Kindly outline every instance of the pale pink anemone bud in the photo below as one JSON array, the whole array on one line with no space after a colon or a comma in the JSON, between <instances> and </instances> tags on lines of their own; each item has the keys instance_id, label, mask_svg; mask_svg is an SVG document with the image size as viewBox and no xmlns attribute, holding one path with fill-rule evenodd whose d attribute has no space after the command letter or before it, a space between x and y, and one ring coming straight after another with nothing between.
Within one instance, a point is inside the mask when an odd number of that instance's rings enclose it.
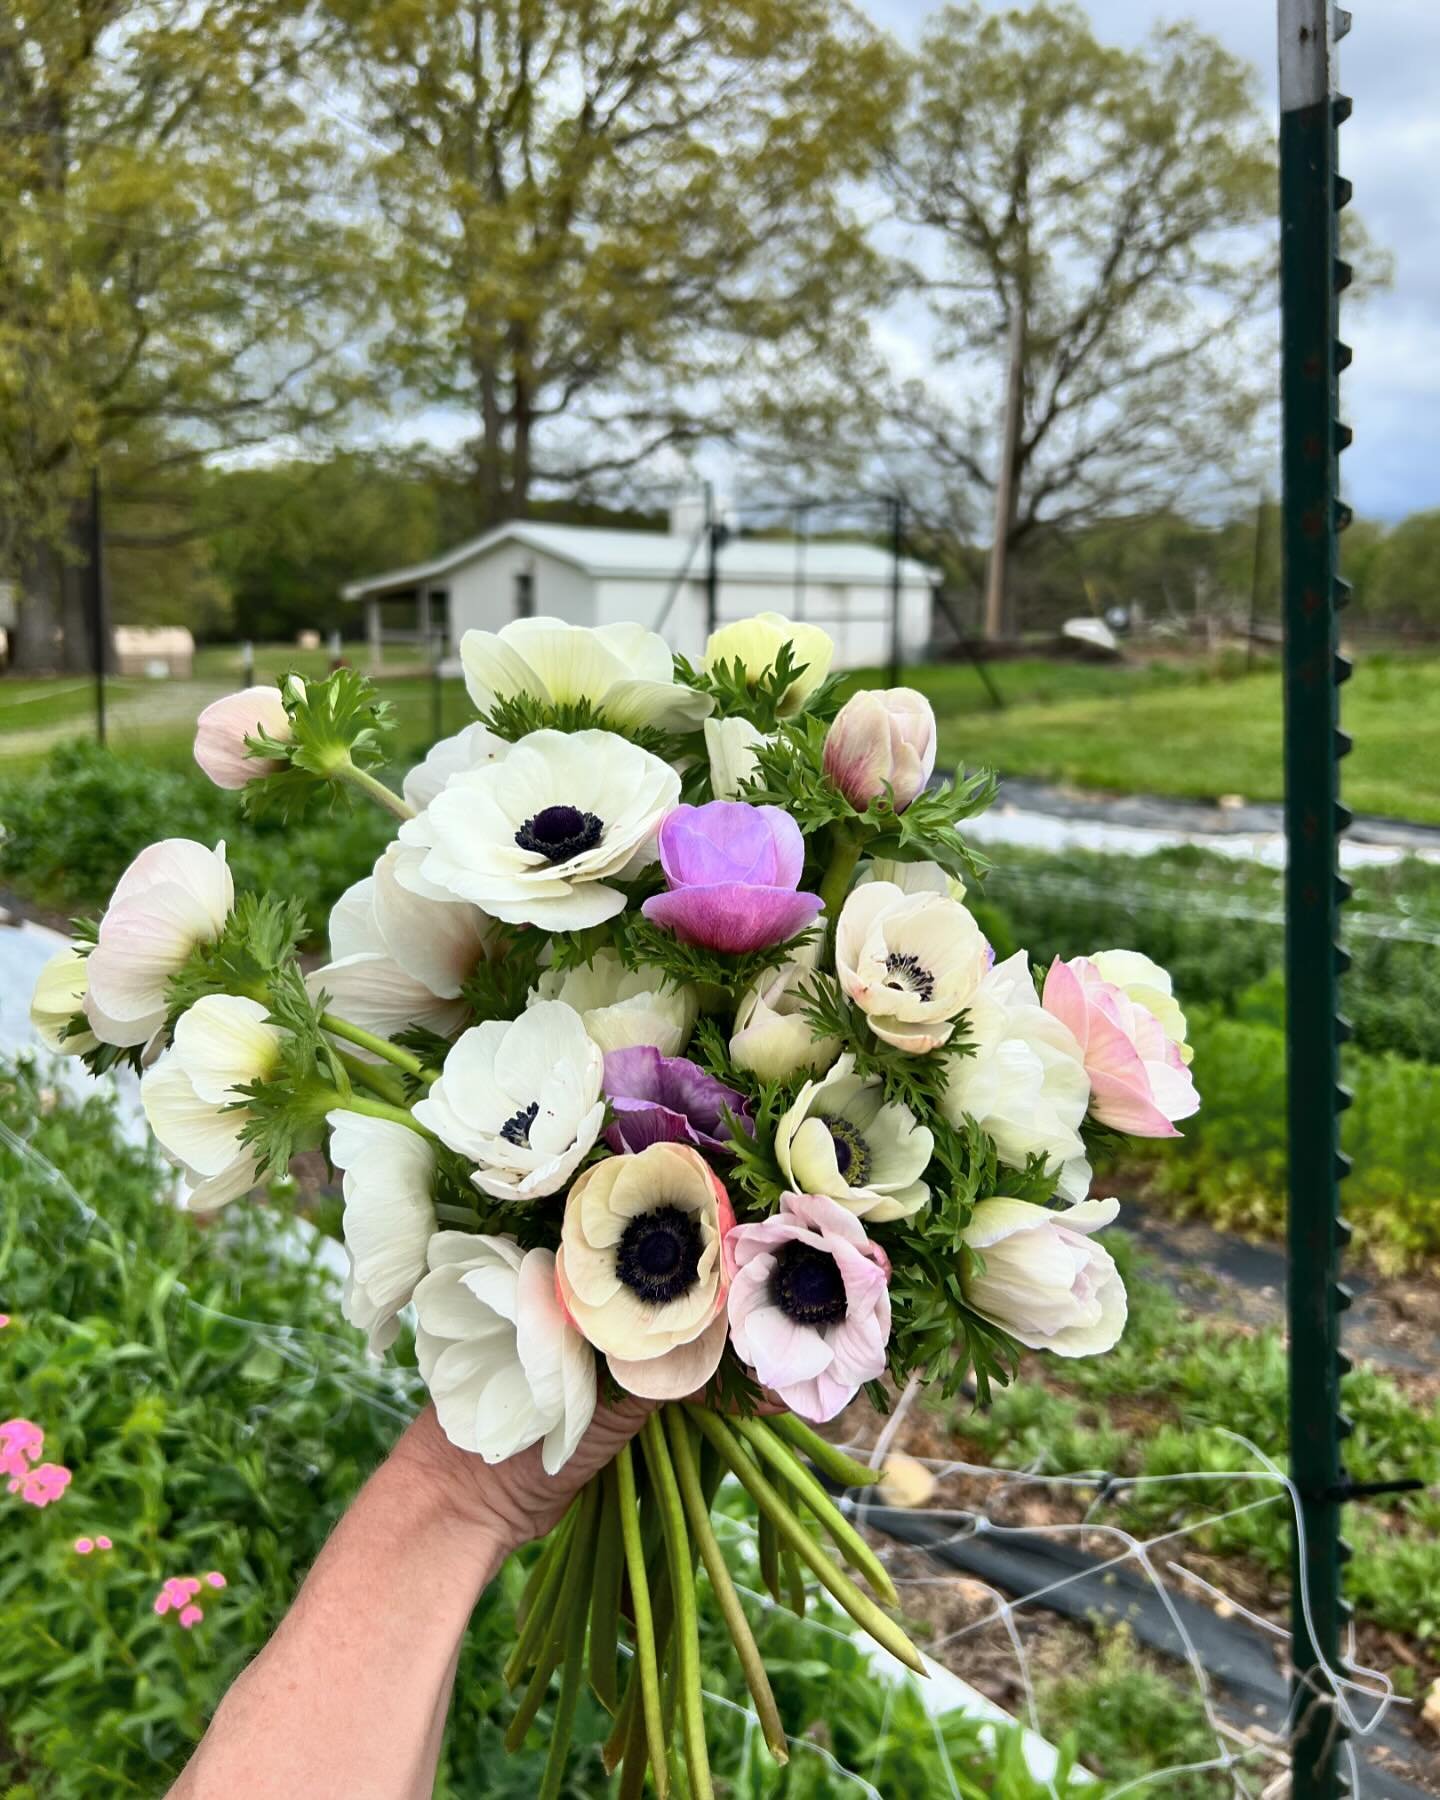
<instances>
[{"instance_id":1,"label":"pale pink anemone bud","mask_svg":"<svg viewBox=\"0 0 1440 1800\"><path fill-rule=\"evenodd\" d=\"M669 811L659 829L659 854L669 891L644 900L641 910L645 917L687 942L727 954L742 954L783 942L813 924L822 907L820 895L798 890L805 859L804 836L791 816L778 807L717 800L699 806L679 805Z\"/></svg>"},{"instance_id":2,"label":"pale pink anemone bud","mask_svg":"<svg viewBox=\"0 0 1440 1800\"><path fill-rule=\"evenodd\" d=\"M936 754L936 722L931 704L914 689L902 688L860 691L844 704L830 726L824 743L823 764L826 775L859 812L888 793L895 812L904 811L925 788L934 770Z\"/></svg>"},{"instance_id":3,"label":"pale pink anemone bud","mask_svg":"<svg viewBox=\"0 0 1440 1800\"><path fill-rule=\"evenodd\" d=\"M98 941L87 959L84 1009L95 1035L104 1043L124 1047L145 1044L165 1022L169 979L183 967L196 945L215 941L222 933L235 895L222 841L214 850L190 839L172 838L156 842L140 852L119 880L98 930Z\"/></svg>"},{"instance_id":4,"label":"pale pink anemone bud","mask_svg":"<svg viewBox=\"0 0 1440 1800\"><path fill-rule=\"evenodd\" d=\"M962 1271L962 1289L968 1305L1024 1345L1070 1358L1110 1351L1123 1333L1127 1314L1127 1295L1114 1261L1104 1248L1090 1241L1090 1234L1113 1221L1120 1210L1117 1199L1083 1200L1061 1211L1006 1197L995 1197L978 1202L961 1239L980 1261L967 1258Z\"/></svg>"},{"instance_id":5,"label":"pale pink anemone bud","mask_svg":"<svg viewBox=\"0 0 1440 1800\"><path fill-rule=\"evenodd\" d=\"M194 744L194 759L214 785L234 791L285 766L280 760L254 756L247 749L246 738L261 735L284 741L291 736L291 725L279 691L275 686L258 685L227 695L208 706L199 714Z\"/></svg>"},{"instance_id":6,"label":"pale pink anemone bud","mask_svg":"<svg viewBox=\"0 0 1440 1800\"><path fill-rule=\"evenodd\" d=\"M785 1193L777 1213L761 1221L737 1226L725 1238L725 1256L733 1271L728 1305L731 1339L737 1354L754 1370L757 1381L774 1392L798 1415L814 1422L827 1422L844 1409L864 1383L884 1374L891 1323L888 1258L850 1211L828 1197Z\"/></svg>"},{"instance_id":7,"label":"pale pink anemone bud","mask_svg":"<svg viewBox=\"0 0 1440 1800\"><path fill-rule=\"evenodd\" d=\"M726 1190L697 1151L681 1142L658 1142L634 1154L611 1157L588 1168L569 1190L556 1265L557 1292L567 1315L595 1348L606 1354L614 1379L631 1394L659 1400L680 1399L702 1388L717 1368L726 1343L725 1301L728 1278L720 1246L735 1221Z\"/></svg>"},{"instance_id":8,"label":"pale pink anemone bud","mask_svg":"<svg viewBox=\"0 0 1440 1800\"><path fill-rule=\"evenodd\" d=\"M1102 975L1090 959L1078 956L1067 963L1056 958L1047 975L1043 992L1043 1007L1067 1026L1081 1048L1092 1090L1090 1113L1096 1121L1121 1132L1144 1137L1179 1137L1173 1122L1196 1112L1201 1102L1181 1051L1152 1012Z\"/></svg>"}]
</instances>

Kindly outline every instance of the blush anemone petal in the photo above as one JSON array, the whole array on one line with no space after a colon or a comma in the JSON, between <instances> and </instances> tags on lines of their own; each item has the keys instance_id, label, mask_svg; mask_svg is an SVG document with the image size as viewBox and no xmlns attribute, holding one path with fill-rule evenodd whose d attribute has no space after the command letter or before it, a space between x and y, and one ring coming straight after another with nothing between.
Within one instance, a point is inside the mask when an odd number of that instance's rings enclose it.
<instances>
[{"instance_id":1,"label":"blush anemone petal","mask_svg":"<svg viewBox=\"0 0 1440 1800\"><path fill-rule=\"evenodd\" d=\"M680 940L727 954L742 954L783 942L813 924L822 906L820 895L776 887L760 887L726 881L717 885L685 887L647 899L641 907L645 917L673 932Z\"/></svg>"}]
</instances>

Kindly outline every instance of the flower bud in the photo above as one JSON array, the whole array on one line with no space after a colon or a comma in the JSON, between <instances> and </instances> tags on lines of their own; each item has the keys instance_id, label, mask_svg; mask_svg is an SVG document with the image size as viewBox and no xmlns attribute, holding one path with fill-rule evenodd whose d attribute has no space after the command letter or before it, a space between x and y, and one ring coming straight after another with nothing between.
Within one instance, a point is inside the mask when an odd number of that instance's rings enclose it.
<instances>
[{"instance_id":1,"label":"flower bud","mask_svg":"<svg viewBox=\"0 0 1440 1800\"><path fill-rule=\"evenodd\" d=\"M804 1013L800 990L813 973L801 962L790 962L765 973L742 997L736 1012L729 1050L734 1066L757 1076L761 1081L780 1081L802 1073L818 1077L831 1067L841 1050L838 1038L816 1038Z\"/></svg>"},{"instance_id":2,"label":"flower bud","mask_svg":"<svg viewBox=\"0 0 1440 1800\"><path fill-rule=\"evenodd\" d=\"M37 1035L48 1049L64 1054L81 1055L97 1047L99 1040L90 1032L65 1036L66 1028L75 1015L82 1011L87 989L87 960L73 948L68 948L49 960L41 969L32 994L30 1016Z\"/></svg>"},{"instance_id":3,"label":"flower bud","mask_svg":"<svg viewBox=\"0 0 1440 1800\"><path fill-rule=\"evenodd\" d=\"M1124 1329L1127 1307L1124 1284L1108 1251L1091 1241L1091 1233L1113 1222L1119 1209L1116 1199L1083 1200L1061 1212L1003 1196L979 1201L961 1238L978 1255L978 1265L967 1259L962 1275L963 1296L971 1307L1025 1345L1065 1357L1096 1355L1112 1349Z\"/></svg>"},{"instance_id":4,"label":"flower bud","mask_svg":"<svg viewBox=\"0 0 1440 1800\"><path fill-rule=\"evenodd\" d=\"M903 811L923 791L933 771L936 753L936 724L930 703L913 689L897 688L860 691L840 709L826 736L823 760L825 773L856 809L862 811L889 789L895 811Z\"/></svg>"},{"instance_id":5,"label":"flower bud","mask_svg":"<svg viewBox=\"0 0 1440 1800\"><path fill-rule=\"evenodd\" d=\"M290 722L278 689L267 686L255 686L224 697L204 709L198 718L194 747L195 760L212 782L224 789L237 790L283 766L276 760L252 756L247 750L246 739L261 733L280 740L291 737Z\"/></svg>"},{"instance_id":6,"label":"flower bud","mask_svg":"<svg viewBox=\"0 0 1440 1800\"><path fill-rule=\"evenodd\" d=\"M738 798L741 785L754 773L757 765L756 751L769 740L750 721L740 717L705 719L703 729L714 799L733 800Z\"/></svg>"}]
</instances>

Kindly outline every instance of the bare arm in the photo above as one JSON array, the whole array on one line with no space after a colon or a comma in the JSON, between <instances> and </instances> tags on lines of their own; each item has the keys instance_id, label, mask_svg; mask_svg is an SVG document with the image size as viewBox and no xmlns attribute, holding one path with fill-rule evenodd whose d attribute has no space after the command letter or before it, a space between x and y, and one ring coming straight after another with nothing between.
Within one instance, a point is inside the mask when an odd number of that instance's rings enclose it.
<instances>
[{"instance_id":1,"label":"bare arm","mask_svg":"<svg viewBox=\"0 0 1440 1800\"><path fill-rule=\"evenodd\" d=\"M169 1800L429 1800L463 1633L477 1598L511 1550L551 1529L575 1493L639 1427L647 1409L636 1401L600 1411L575 1456L556 1479L542 1473L537 1446L494 1468L448 1444L428 1406L343 1516L271 1641L231 1688Z\"/></svg>"}]
</instances>

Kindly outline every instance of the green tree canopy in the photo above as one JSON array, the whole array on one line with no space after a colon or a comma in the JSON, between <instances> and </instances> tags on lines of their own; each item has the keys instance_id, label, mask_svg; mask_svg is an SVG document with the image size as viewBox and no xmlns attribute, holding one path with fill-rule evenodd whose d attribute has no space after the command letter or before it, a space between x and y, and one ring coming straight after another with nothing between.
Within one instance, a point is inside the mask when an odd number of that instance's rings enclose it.
<instances>
[{"instance_id":1,"label":"green tree canopy","mask_svg":"<svg viewBox=\"0 0 1440 1800\"><path fill-rule=\"evenodd\" d=\"M308 0L80 0L0 7L0 561L21 574L24 592L17 648L23 663L53 659L56 594L84 536L83 500L96 462L121 463L135 528L167 502L172 471L212 452L335 423L363 380L348 344L374 303L372 285L360 277L367 237L337 195L340 150L317 131L303 67L316 28Z\"/></svg>"},{"instance_id":2,"label":"green tree canopy","mask_svg":"<svg viewBox=\"0 0 1440 1800\"><path fill-rule=\"evenodd\" d=\"M1395 526L1373 552L1373 562L1364 556L1362 545L1363 603L1365 614L1393 623L1433 629L1440 625L1440 509L1414 513ZM1349 573L1350 532L1342 541L1342 571Z\"/></svg>"},{"instance_id":3,"label":"green tree canopy","mask_svg":"<svg viewBox=\"0 0 1440 1800\"><path fill-rule=\"evenodd\" d=\"M465 411L475 421L470 466L486 519L524 511L537 481L580 489L624 472L657 448L735 426L750 408L805 407L821 357L859 336L878 268L841 190L870 171L897 104L900 83L893 49L838 0L427 0L327 0L340 29L337 71L354 86L363 129L377 146L369 172L390 232L383 274L394 323L381 352L415 399Z\"/></svg>"}]
</instances>

